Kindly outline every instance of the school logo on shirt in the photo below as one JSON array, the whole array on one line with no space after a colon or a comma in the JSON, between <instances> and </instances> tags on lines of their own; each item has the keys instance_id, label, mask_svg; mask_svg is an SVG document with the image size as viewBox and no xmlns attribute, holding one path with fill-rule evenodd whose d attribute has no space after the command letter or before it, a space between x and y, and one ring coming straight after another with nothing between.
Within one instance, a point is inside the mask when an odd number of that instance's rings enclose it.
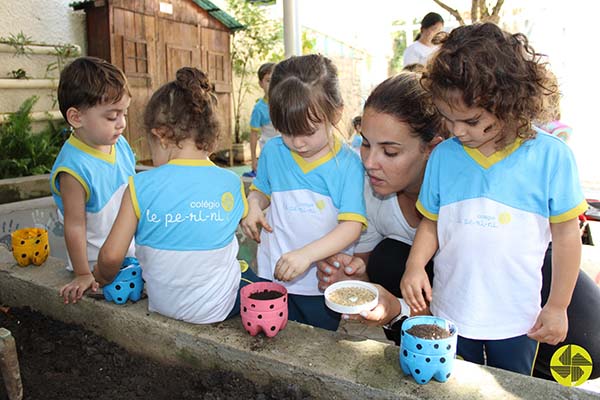
<instances>
[{"instance_id":1,"label":"school logo on shirt","mask_svg":"<svg viewBox=\"0 0 600 400\"><path fill-rule=\"evenodd\" d=\"M510 223L511 221L511 214L508 212L503 212L498 215L498 220L501 225L505 225Z\"/></svg>"},{"instance_id":2,"label":"school logo on shirt","mask_svg":"<svg viewBox=\"0 0 600 400\"><path fill-rule=\"evenodd\" d=\"M585 382L591 375L593 365L591 355L583 348L576 345L566 345L559 348L553 355L551 359L550 366L551 372L555 380L560 384L564 386L578 386Z\"/></svg>"},{"instance_id":3,"label":"school logo on shirt","mask_svg":"<svg viewBox=\"0 0 600 400\"><path fill-rule=\"evenodd\" d=\"M318 200L315 204L318 210L322 211L325 207L326 205L324 200Z\"/></svg>"},{"instance_id":4,"label":"school logo on shirt","mask_svg":"<svg viewBox=\"0 0 600 400\"><path fill-rule=\"evenodd\" d=\"M233 196L231 192L226 192L222 195L221 200L221 205L223 209L227 212L230 212L233 208L234 204L234 200Z\"/></svg>"}]
</instances>

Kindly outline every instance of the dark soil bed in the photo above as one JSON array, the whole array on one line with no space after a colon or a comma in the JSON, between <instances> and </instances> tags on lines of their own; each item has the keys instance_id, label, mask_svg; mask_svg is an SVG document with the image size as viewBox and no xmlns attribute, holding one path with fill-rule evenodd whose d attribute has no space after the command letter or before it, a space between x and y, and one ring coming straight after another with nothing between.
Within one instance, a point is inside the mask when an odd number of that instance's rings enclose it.
<instances>
[{"instance_id":1,"label":"dark soil bed","mask_svg":"<svg viewBox=\"0 0 600 400\"><path fill-rule=\"evenodd\" d=\"M92 399L96 400L107 399L212 399L306 399L311 398L294 384L274 383L268 387L261 387L237 374L221 371L201 371L189 368L167 366L145 358L131 355L117 345L78 326L63 323L26 308L22 309L13 308L7 311L0 308L0 326L10 330L16 341L25 399ZM0 379L0 400L7 399L6 389Z\"/></svg>"}]
</instances>

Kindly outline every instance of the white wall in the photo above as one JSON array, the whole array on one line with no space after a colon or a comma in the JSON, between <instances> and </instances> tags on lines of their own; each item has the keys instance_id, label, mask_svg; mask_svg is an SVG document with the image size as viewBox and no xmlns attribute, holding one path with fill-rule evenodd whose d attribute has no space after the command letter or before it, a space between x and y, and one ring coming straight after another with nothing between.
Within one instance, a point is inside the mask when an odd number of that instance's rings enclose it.
<instances>
[{"instance_id":1,"label":"white wall","mask_svg":"<svg viewBox=\"0 0 600 400\"><path fill-rule=\"evenodd\" d=\"M77 44L85 55L85 13L81 11L74 12L68 4L72 0L0 0L0 37L6 38L22 33L35 43L44 43L52 45L67 44ZM13 49L6 52L0 52L0 79L8 78L13 70L22 69L26 71L28 77L35 79L50 78L58 78L58 71L46 72L48 64L57 61L57 56L50 55L29 54L25 56L15 56ZM0 114L16 111L23 101L34 94L40 97L33 110L41 112L59 108L53 102L54 89L0 89Z\"/></svg>"}]
</instances>

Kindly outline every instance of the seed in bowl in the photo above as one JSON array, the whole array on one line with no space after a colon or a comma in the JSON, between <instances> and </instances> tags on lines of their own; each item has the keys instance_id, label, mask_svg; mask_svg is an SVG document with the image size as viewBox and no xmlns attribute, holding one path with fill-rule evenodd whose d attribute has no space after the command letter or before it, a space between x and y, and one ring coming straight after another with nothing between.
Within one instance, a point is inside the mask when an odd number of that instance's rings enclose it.
<instances>
[{"instance_id":1,"label":"seed in bowl","mask_svg":"<svg viewBox=\"0 0 600 400\"><path fill-rule=\"evenodd\" d=\"M365 288L359 287L344 287L332 291L329 295L329 300L340 305L345 306L355 306L365 304L370 302L374 300L376 296L373 292Z\"/></svg>"}]
</instances>

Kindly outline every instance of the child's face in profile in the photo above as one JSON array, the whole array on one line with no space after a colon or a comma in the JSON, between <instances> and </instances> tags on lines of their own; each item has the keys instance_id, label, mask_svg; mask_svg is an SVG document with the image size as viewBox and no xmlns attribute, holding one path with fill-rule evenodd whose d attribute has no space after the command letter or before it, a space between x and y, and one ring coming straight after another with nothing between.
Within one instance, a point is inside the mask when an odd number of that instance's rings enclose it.
<instances>
[{"instance_id":1,"label":"child's face in profile","mask_svg":"<svg viewBox=\"0 0 600 400\"><path fill-rule=\"evenodd\" d=\"M78 120L73 124L78 138L91 147L103 151L108 147L114 145L125 129L127 112L131 99L126 93L119 102L113 103L98 104L92 107L78 111Z\"/></svg>"},{"instance_id":2,"label":"child's face in profile","mask_svg":"<svg viewBox=\"0 0 600 400\"><path fill-rule=\"evenodd\" d=\"M330 137L332 136L327 132L331 125L323 122L316 124L316 130L312 133L304 135L294 135L282 134L282 138L286 146L292 151L297 154L305 160L309 162L319 159L329 151Z\"/></svg>"},{"instance_id":3,"label":"child's face in profile","mask_svg":"<svg viewBox=\"0 0 600 400\"><path fill-rule=\"evenodd\" d=\"M268 73L264 75L262 80L259 81L259 86L263 89L264 95L266 98L268 96L268 92L271 79L271 73Z\"/></svg>"},{"instance_id":4,"label":"child's face in profile","mask_svg":"<svg viewBox=\"0 0 600 400\"><path fill-rule=\"evenodd\" d=\"M486 156L493 154L496 150L496 141L501 133L503 126L495 115L480 107L469 107L465 105L461 95L451 96L453 100L452 104L436 98L433 102L444 119L447 127L451 134L458 138L463 145L467 147L477 149Z\"/></svg>"}]
</instances>

